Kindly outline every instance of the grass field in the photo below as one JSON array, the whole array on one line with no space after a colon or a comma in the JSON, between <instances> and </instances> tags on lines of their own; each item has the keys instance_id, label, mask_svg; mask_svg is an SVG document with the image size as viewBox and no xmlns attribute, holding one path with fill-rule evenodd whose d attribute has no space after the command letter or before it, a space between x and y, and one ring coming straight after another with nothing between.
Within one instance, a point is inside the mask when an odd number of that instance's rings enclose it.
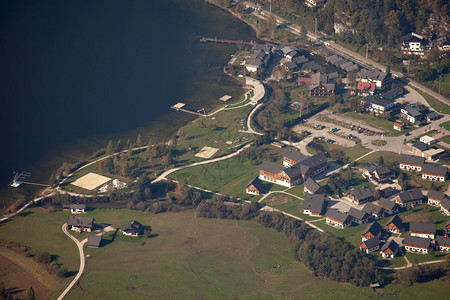
<instances>
[{"instance_id":1,"label":"grass field","mask_svg":"<svg viewBox=\"0 0 450 300\"><path fill-rule=\"evenodd\" d=\"M333 149L342 150L345 154L347 156L350 158L350 161L353 161L358 158L370 152L371 150L360 145L359 144L351 148L348 148L333 144L331 144L323 142L316 142L321 145L326 149L324 150L329 151ZM314 154L316 154L318 151L309 146L306 146L308 152Z\"/></svg>"},{"instance_id":2,"label":"grass field","mask_svg":"<svg viewBox=\"0 0 450 300\"><path fill-rule=\"evenodd\" d=\"M415 90L425 98L425 99L432 108L438 112L446 114L450 114L450 107L446 104L440 101L426 93L424 93L421 91L413 87L411 87Z\"/></svg>"},{"instance_id":3,"label":"grass field","mask_svg":"<svg viewBox=\"0 0 450 300\"><path fill-rule=\"evenodd\" d=\"M450 121L446 121L448 122L445 122L439 125L441 127L447 130L450 130Z\"/></svg>"},{"instance_id":4,"label":"grass field","mask_svg":"<svg viewBox=\"0 0 450 300\"><path fill-rule=\"evenodd\" d=\"M392 152L388 151L377 151L366 156L359 160L358 161L357 163L362 166L367 166L374 162L378 163L380 157L382 156L384 160L385 163L396 163L398 162L399 154L397 153Z\"/></svg>"}]
</instances>

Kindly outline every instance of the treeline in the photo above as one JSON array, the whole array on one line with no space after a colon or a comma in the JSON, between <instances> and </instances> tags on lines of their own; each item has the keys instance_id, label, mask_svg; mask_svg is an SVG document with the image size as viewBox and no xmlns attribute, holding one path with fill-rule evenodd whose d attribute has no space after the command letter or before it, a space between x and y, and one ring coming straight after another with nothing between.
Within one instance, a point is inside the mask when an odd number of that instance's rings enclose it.
<instances>
[{"instance_id":1,"label":"treeline","mask_svg":"<svg viewBox=\"0 0 450 300\"><path fill-rule=\"evenodd\" d=\"M432 280L437 279L448 274L450 270L450 261L448 259L443 263L439 264L427 265L423 265L412 267L398 273L396 280L399 283L407 285L412 285L415 283L420 283L427 282Z\"/></svg>"},{"instance_id":2,"label":"treeline","mask_svg":"<svg viewBox=\"0 0 450 300\"><path fill-rule=\"evenodd\" d=\"M196 211L196 216L199 217L212 218L227 219L244 220L248 220L254 218L257 214L261 206L258 202L244 203L242 204L236 203L236 197L219 196L215 197L209 201L203 201L197 206Z\"/></svg>"}]
</instances>

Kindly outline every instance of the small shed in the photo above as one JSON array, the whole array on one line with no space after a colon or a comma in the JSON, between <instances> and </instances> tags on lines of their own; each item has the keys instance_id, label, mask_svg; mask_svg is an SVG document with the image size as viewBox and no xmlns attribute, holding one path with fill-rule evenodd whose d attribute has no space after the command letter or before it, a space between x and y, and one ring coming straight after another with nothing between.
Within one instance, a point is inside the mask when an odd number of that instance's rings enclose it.
<instances>
[{"instance_id":1,"label":"small shed","mask_svg":"<svg viewBox=\"0 0 450 300\"><path fill-rule=\"evenodd\" d=\"M95 248L99 248L101 245L102 240L102 236L93 235L89 235L91 236L88 236L88 240L87 245L89 247Z\"/></svg>"}]
</instances>

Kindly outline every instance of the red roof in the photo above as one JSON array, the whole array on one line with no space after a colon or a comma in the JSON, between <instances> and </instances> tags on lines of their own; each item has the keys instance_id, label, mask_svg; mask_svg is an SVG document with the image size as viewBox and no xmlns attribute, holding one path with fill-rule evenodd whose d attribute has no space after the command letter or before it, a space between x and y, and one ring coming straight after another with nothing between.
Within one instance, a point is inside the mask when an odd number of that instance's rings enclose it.
<instances>
[{"instance_id":1,"label":"red roof","mask_svg":"<svg viewBox=\"0 0 450 300\"><path fill-rule=\"evenodd\" d=\"M394 126L401 127L403 127L403 125L398 123L394 123Z\"/></svg>"},{"instance_id":2,"label":"red roof","mask_svg":"<svg viewBox=\"0 0 450 300\"><path fill-rule=\"evenodd\" d=\"M374 83L365 82L359 81L358 83L357 90L362 91L375 91L376 84Z\"/></svg>"},{"instance_id":3,"label":"red roof","mask_svg":"<svg viewBox=\"0 0 450 300\"><path fill-rule=\"evenodd\" d=\"M297 80L297 82L311 83L309 82L311 82L311 78L305 77L299 77Z\"/></svg>"}]
</instances>

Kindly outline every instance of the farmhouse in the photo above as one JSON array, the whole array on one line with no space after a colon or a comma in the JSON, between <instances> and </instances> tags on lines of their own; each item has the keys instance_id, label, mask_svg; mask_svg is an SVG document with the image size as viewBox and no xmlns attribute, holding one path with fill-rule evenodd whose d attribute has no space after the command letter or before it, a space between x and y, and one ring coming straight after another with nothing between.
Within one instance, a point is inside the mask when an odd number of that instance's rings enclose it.
<instances>
[{"instance_id":1,"label":"farmhouse","mask_svg":"<svg viewBox=\"0 0 450 300\"><path fill-rule=\"evenodd\" d=\"M394 258L398 250L399 245L392 239L390 241L383 245L383 246L381 249L381 254L383 258L389 258L387 259Z\"/></svg>"},{"instance_id":2,"label":"farmhouse","mask_svg":"<svg viewBox=\"0 0 450 300\"><path fill-rule=\"evenodd\" d=\"M71 211L71 213L85 213L86 211L86 205L84 204L70 204L69 207Z\"/></svg>"},{"instance_id":3,"label":"farmhouse","mask_svg":"<svg viewBox=\"0 0 450 300\"><path fill-rule=\"evenodd\" d=\"M384 209L385 212L391 215L398 212L398 204L393 201L390 200L385 198L381 198L378 202L377 204Z\"/></svg>"},{"instance_id":4,"label":"farmhouse","mask_svg":"<svg viewBox=\"0 0 450 300\"><path fill-rule=\"evenodd\" d=\"M428 199L428 204L435 206L440 206L441 201L447 198L447 196L446 194L439 191L431 190L429 190L427 195Z\"/></svg>"},{"instance_id":5,"label":"farmhouse","mask_svg":"<svg viewBox=\"0 0 450 300\"><path fill-rule=\"evenodd\" d=\"M412 236L406 236L403 241L406 251L414 253L427 254L430 247L431 240L428 238L423 238Z\"/></svg>"},{"instance_id":6,"label":"farmhouse","mask_svg":"<svg viewBox=\"0 0 450 300\"><path fill-rule=\"evenodd\" d=\"M373 192L370 188L369 186L362 186L364 187L357 188L351 191L349 195L349 198L355 203L359 205L365 203L369 201L373 201L374 199Z\"/></svg>"},{"instance_id":7,"label":"farmhouse","mask_svg":"<svg viewBox=\"0 0 450 300\"><path fill-rule=\"evenodd\" d=\"M348 215L352 216L351 217L351 221L357 224L360 224L367 223L368 219L370 215L367 213L363 211L351 207L349 211L348 210Z\"/></svg>"},{"instance_id":8,"label":"farmhouse","mask_svg":"<svg viewBox=\"0 0 450 300\"><path fill-rule=\"evenodd\" d=\"M306 214L313 216L321 216L323 211L325 202L324 198L324 194L305 194L305 199L303 203L303 213Z\"/></svg>"},{"instance_id":9,"label":"farmhouse","mask_svg":"<svg viewBox=\"0 0 450 300\"><path fill-rule=\"evenodd\" d=\"M391 218L388 221L385 226L385 230L389 232L396 233L401 233L404 229L402 221L400 217L396 215Z\"/></svg>"},{"instance_id":10,"label":"farmhouse","mask_svg":"<svg viewBox=\"0 0 450 300\"><path fill-rule=\"evenodd\" d=\"M411 236L419 237L424 238L429 238L433 239L435 238L436 230L436 224L430 223L425 223L411 222L410 224L410 228Z\"/></svg>"},{"instance_id":11,"label":"farmhouse","mask_svg":"<svg viewBox=\"0 0 450 300\"><path fill-rule=\"evenodd\" d=\"M408 205L412 205L413 206L422 204L422 200L423 196L421 190L416 189L414 190L402 192L396 195L396 203L400 205L402 207L404 207Z\"/></svg>"},{"instance_id":12,"label":"farmhouse","mask_svg":"<svg viewBox=\"0 0 450 300\"><path fill-rule=\"evenodd\" d=\"M261 180L257 177L255 177L247 184L245 190L247 194L260 195L263 191L263 185Z\"/></svg>"},{"instance_id":13,"label":"farmhouse","mask_svg":"<svg viewBox=\"0 0 450 300\"><path fill-rule=\"evenodd\" d=\"M142 224L137 221L134 221L134 220L127 223L122 227L123 235L129 236L133 236L137 237L141 233L143 228Z\"/></svg>"},{"instance_id":14,"label":"farmhouse","mask_svg":"<svg viewBox=\"0 0 450 300\"><path fill-rule=\"evenodd\" d=\"M376 237L371 239L362 242L361 244L360 242L360 250L368 254L372 252L376 251L381 248L380 247L381 242L380 242L379 238Z\"/></svg>"},{"instance_id":15,"label":"farmhouse","mask_svg":"<svg viewBox=\"0 0 450 300\"><path fill-rule=\"evenodd\" d=\"M445 199L441 201L440 206L440 212L445 215L450 216L450 200L447 198L445 198Z\"/></svg>"},{"instance_id":16,"label":"farmhouse","mask_svg":"<svg viewBox=\"0 0 450 300\"><path fill-rule=\"evenodd\" d=\"M423 165L425 161L425 158L412 155L402 154L400 154L399 159L399 165L400 169L403 169L415 171L421 171Z\"/></svg>"},{"instance_id":17,"label":"farmhouse","mask_svg":"<svg viewBox=\"0 0 450 300\"><path fill-rule=\"evenodd\" d=\"M450 252L450 237L438 236L436 236L435 245L436 243L436 249L437 251L446 252Z\"/></svg>"},{"instance_id":18,"label":"farmhouse","mask_svg":"<svg viewBox=\"0 0 450 300\"><path fill-rule=\"evenodd\" d=\"M447 174L448 170L446 166L439 165L435 164L430 164L428 163L423 165L422 170L422 179L433 181L445 181Z\"/></svg>"},{"instance_id":19,"label":"farmhouse","mask_svg":"<svg viewBox=\"0 0 450 300\"><path fill-rule=\"evenodd\" d=\"M329 209L326 214L326 224L335 227L339 229L343 229L351 225L352 221L351 220L351 216L346 213L343 213L338 211L334 209Z\"/></svg>"},{"instance_id":20,"label":"farmhouse","mask_svg":"<svg viewBox=\"0 0 450 300\"><path fill-rule=\"evenodd\" d=\"M309 179L308 177L304 183L304 191L305 193L314 194L323 194L325 193L325 189L320 186L317 182L310 178Z\"/></svg>"},{"instance_id":21,"label":"farmhouse","mask_svg":"<svg viewBox=\"0 0 450 300\"><path fill-rule=\"evenodd\" d=\"M87 237L89 238L88 239L87 246L90 247L95 248L99 248L101 246L102 238L101 236L91 235Z\"/></svg>"},{"instance_id":22,"label":"farmhouse","mask_svg":"<svg viewBox=\"0 0 450 300\"><path fill-rule=\"evenodd\" d=\"M372 223L368 224L362 233L361 238L362 241L365 241L377 237L375 238L380 238L382 230L382 228L376 221Z\"/></svg>"},{"instance_id":23,"label":"farmhouse","mask_svg":"<svg viewBox=\"0 0 450 300\"><path fill-rule=\"evenodd\" d=\"M309 86L308 87L309 91L309 95L312 97L327 97L335 94L335 84L328 81L328 76L323 74L319 73L313 74L311 77L311 82Z\"/></svg>"},{"instance_id":24,"label":"farmhouse","mask_svg":"<svg viewBox=\"0 0 450 300\"><path fill-rule=\"evenodd\" d=\"M67 225L69 230L74 230L82 232L84 231L91 232L94 226L94 219L89 217L72 216L72 215L68 217L67 221Z\"/></svg>"},{"instance_id":25,"label":"farmhouse","mask_svg":"<svg viewBox=\"0 0 450 300\"><path fill-rule=\"evenodd\" d=\"M381 206L371 203L367 203L363 208L362 210L372 216L373 218L378 219L382 218L384 215L384 210Z\"/></svg>"}]
</instances>

